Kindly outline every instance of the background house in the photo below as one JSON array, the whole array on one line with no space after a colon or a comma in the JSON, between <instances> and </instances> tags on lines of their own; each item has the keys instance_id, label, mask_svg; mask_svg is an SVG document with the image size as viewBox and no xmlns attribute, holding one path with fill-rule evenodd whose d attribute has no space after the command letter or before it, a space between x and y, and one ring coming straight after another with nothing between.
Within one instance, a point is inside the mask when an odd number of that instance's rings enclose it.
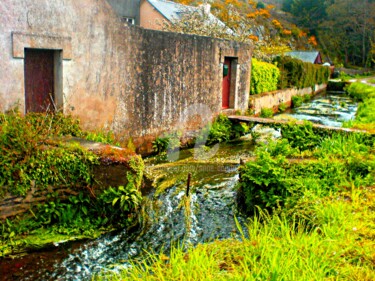
<instances>
[{"instance_id":1,"label":"background house","mask_svg":"<svg viewBox=\"0 0 375 281\"><path fill-rule=\"evenodd\" d=\"M107 1L112 7L115 12L121 19L124 22L135 25L140 25L140 0L107 0Z\"/></svg>"},{"instance_id":2,"label":"background house","mask_svg":"<svg viewBox=\"0 0 375 281\"><path fill-rule=\"evenodd\" d=\"M290 51L292 52L287 52L283 55L288 56L302 60L304 62L309 62L315 64L322 64L322 57L319 51Z\"/></svg>"},{"instance_id":3,"label":"background house","mask_svg":"<svg viewBox=\"0 0 375 281\"><path fill-rule=\"evenodd\" d=\"M184 15L191 13L202 13L206 16L209 23L217 25L226 28L226 25L212 14L210 11L210 4L203 4L197 7L189 6L184 5L170 1L164 0L141 0L140 9L140 26L145 28L157 30L161 30L163 21L167 23L176 21L181 20ZM232 34L232 32L228 27L228 32Z\"/></svg>"}]
</instances>

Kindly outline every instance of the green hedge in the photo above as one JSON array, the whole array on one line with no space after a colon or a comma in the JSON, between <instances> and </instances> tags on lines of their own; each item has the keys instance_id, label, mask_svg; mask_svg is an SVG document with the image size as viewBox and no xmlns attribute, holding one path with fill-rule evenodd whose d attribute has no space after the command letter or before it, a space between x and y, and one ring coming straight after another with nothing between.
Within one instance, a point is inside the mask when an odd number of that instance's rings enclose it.
<instances>
[{"instance_id":1,"label":"green hedge","mask_svg":"<svg viewBox=\"0 0 375 281\"><path fill-rule=\"evenodd\" d=\"M329 78L330 72L330 68L302 61L298 59L292 58L287 56L285 57L279 57L275 59L275 61L279 68L280 73L280 77L278 87L280 89L295 87L301 89L301 88L312 87L316 84L320 84L327 83Z\"/></svg>"},{"instance_id":2,"label":"green hedge","mask_svg":"<svg viewBox=\"0 0 375 281\"><path fill-rule=\"evenodd\" d=\"M278 80L280 75L279 69L275 65L268 63L256 60L257 59L252 59L251 83L251 87L250 92L251 95L267 92L273 91L277 89Z\"/></svg>"}]
</instances>

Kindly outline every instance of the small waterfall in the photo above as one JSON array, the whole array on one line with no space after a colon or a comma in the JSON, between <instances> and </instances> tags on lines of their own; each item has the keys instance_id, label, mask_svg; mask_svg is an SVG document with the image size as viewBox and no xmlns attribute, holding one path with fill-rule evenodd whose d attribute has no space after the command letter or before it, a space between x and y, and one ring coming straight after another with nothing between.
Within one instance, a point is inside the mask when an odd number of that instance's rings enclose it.
<instances>
[{"instance_id":1,"label":"small waterfall","mask_svg":"<svg viewBox=\"0 0 375 281\"><path fill-rule=\"evenodd\" d=\"M115 234L109 234L96 240L84 244L61 263L55 265L55 271L51 274L46 273L43 277L44 280L89 280L93 274L109 272L116 273L129 266L129 260L149 252L159 252L163 250L168 251L173 244L182 243L186 247L197 245L199 243L232 237L236 232L236 225L234 219L236 208L236 197L235 186L238 181L237 171L232 170L227 172L201 179L193 186L189 198L186 197L185 183L176 184L164 192L150 203L148 207L148 215L152 223L147 228L142 230L143 234L137 233L131 236L125 231ZM188 200L188 212L183 204L184 200Z\"/></svg>"}]
</instances>

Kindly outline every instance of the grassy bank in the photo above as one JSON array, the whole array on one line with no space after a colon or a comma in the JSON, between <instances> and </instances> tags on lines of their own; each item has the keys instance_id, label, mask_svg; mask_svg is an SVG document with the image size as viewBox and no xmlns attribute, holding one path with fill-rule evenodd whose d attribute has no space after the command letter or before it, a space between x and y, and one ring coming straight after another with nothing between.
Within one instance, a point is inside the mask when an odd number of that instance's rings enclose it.
<instances>
[{"instance_id":1,"label":"grassy bank","mask_svg":"<svg viewBox=\"0 0 375 281\"><path fill-rule=\"evenodd\" d=\"M351 97L360 102L356 115L355 121L350 121L344 124L345 127L350 127L369 130L375 133L375 110L374 112L375 104L375 86L368 85L361 83L357 82L349 85L346 89L346 91Z\"/></svg>"},{"instance_id":2,"label":"grassy bank","mask_svg":"<svg viewBox=\"0 0 375 281\"><path fill-rule=\"evenodd\" d=\"M241 178L239 189L244 198L243 207L244 211L249 214L249 220L246 228L237 230L242 234L242 241L230 239L204 244L185 250L177 246L167 253L150 253L146 259L133 262L133 266L118 275L96 276L94 280L336 280L375 280L375 211L373 207L375 203L375 173L374 138L366 134L326 133L313 131L311 124L307 122L305 126L286 125L282 127L282 139L259 146L255 152L256 160L243 165L240 172Z\"/></svg>"},{"instance_id":3,"label":"grassy bank","mask_svg":"<svg viewBox=\"0 0 375 281\"><path fill-rule=\"evenodd\" d=\"M97 155L83 148L77 143L59 141L64 136L70 136L93 139L98 138L107 141L111 141L111 134L99 135L85 132L80 129L78 120L61 114L40 114L34 113L23 116L15 111L0 115L0 181L0 201L9 198L23 200L31 189L39 196L33 205L26 212L13 215L0 221L0 257L32 249L38 249L63 240L70 240L86 238L94 238L105 232L115 228L131 226L137 222L137 209L141 201L140 188L143 176L143 160L134 153L119 156L126 160L131 172L127 174L127 186L112 187L103 190L101 183L96 180L94 172L94 167L99 165L101 156L114 157L110 151L99 151Z\"/></svg>"}]
</instances>

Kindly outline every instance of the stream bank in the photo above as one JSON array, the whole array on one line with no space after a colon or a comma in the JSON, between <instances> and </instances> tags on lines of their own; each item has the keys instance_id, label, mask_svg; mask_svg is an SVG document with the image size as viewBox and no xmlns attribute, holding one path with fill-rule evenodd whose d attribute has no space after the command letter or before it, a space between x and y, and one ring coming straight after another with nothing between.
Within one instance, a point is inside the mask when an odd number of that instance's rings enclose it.
<instances>
[{"instance_id":1,"label":"stream bank","mask_svg":"<svg viewBox=\"0 0 375 281\"><path fill-rule=\"evenodd\" d=\"M97 240L88 242L64 251L64 258L54 261L53 265L49 264L29 273L27 278L21 277L17 280L80 280L88 279L94 273L105 272L118 272L125 267L129 266L129 262L134 259L141 259L145 254L144 250L158 252L162 249L166 250L177 243L185 242L185 247L192 246L217 239L236 238L240 237L234 217L236 216L242 225L246 220L237 213L235 187L238 181L238 175L237 168L241 159L245 159L253 156L253 139L244 137L240 140L226 144L219 144L218 149L211 158L206 159L202 158L198 159L194 158L194 149L181 151L178 160L172 163L159 163L156 158L145 159L146 171L154 180L154 189L148 194L147 213L150 223L145 223L143 229L130 235L125 231L105 235ZM191 191L190 196L186 198L186 182L188 173L192 173ZM21 265L15 262L14 267Z\"/></svg>"}]
</instances>

